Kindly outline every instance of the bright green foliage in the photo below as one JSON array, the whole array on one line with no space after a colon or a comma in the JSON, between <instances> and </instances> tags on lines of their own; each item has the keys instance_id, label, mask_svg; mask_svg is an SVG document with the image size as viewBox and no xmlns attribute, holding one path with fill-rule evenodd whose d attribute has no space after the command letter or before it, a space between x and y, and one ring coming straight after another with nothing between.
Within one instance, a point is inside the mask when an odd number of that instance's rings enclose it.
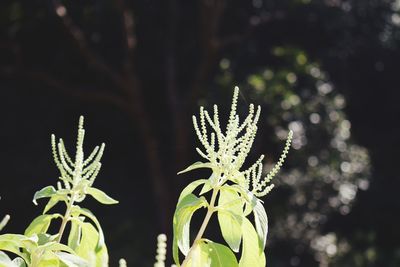
<instances>
[{"instance_id":1,"label":"bright green foliage","mask_svg":"<svg viewBox=\"0 0 400 267\"><path fill-rule=\"evenodd\" d=\"M190 221L193 214L196 210L202 207L207 207L208 204L204 197L199 198L192 194L188 194L179 202L175 212L176 216L179 220L173 222L176 226L177 231L176 232L177 234L178 246L182 252L186 255L188 253L190 246L189 234L190 232Z\"/></svg>"},{"instance_id":2,"label":"bright green foliage","mask_svg":"<svg viewBox=\"0 0 400 267\"><path fill-rule=\"evenodd\" d=\"M260 115L260 107L255 108L252 103L249 107L249 114L240 125L239 117L236 113L237 101L239 90L236 86L234 93L229 119L225 131L222 130L219 119L218 108L215 104L213 117L201 106L200 111L200 121L193 115L193 122L196 133L205 150L195 149L207 162L196 162L178 174L201 168L208 168L213 171L208 179L200 179L189 184L182 192L179 198L173 221L174 227L173 255L176 265L185 267L204 266L216 267L221 266L262 267L266 266L264 251L268 229L268 219L262 201L258 198L267 195L274 186L268 184L278 172L282 165L290 147L293 132L289 132L285 147L279 161L266 176L262 178L262 163L263 155L252 165L247 169L243 170L243 165L254 141L257 130L257 125ZM211 217L216 211L221 233L229 247L202 238ZM207 208L207 214L190 248L190 239L190 221L195 211L201 208ZM250 213L254 214L255 228L247 217ZM241 257L238 264L236 257L233 252L239 253L241 247ZM209 201L202 195L211 191L211 197ZM185 260L181 263L179 257L179 251L185 256ZM198 197L194 192L200 185L202 188ZM207 123L211 129L211 133L208 132Z\"/></svg>"},{"instance_id":3,"label":"bright green foliage","mask_svg":"<svg viewBox=\"0 0 400 267\"><path fill-rule=\"evenodd\" d=\"M191 258L188 262L188 266L209 267L223 267L228 266L233 267L237 267L238 265L237 261L235 256L229 248L221 244L215 243L209 240L201 240L195 248Z\"/></svg>"},{"instance_id":4,"label":"bright green foliage","mask_svg":"<svg viewBox=\"0 0 400 267\"><path fill-rule=\"evenodd\" d=\"M250 105L249 114L241 125L236 110L239 89L236 86L226 131L221 130L218 114L218 106L214 106L213 118L201 106L200 111L200 125L193 116L194 127L205 151L195 148L207 162L197 162L178 173L184 173L200 168L208 168L213 171L209 179L200 179L191 183L182 190L178 201L173 220L173 257L177 266L194 267L264 267L266 263L264 251L268 230L268 218L262 202L259 198L268 194L273 187L269 183L281 167L291 144L292 132L289 132L286 144L279 161L266 176L262 177L262 156L246 170L242 168L253 144L257 130L257 125L260 115L260 107L255 111L254 105ZM34 194L33 201L37 206L37 200L48 198L43 213L32 221L23 234L0 234L0 267L108 267L108 253L100 223L91 211L77 205L89 194L101 204L115 204L119 202L92 186L101 168L100 162L104 149L104 144L97 146L85 160L83 150L83 143L85 132L83 128L83 117L80 117L76 147L76 153L74 159L69 155L62 139L57 142L53 134L51 138L53 157L60 174L57 186L46 186ZM227 245L219 244L203 237L210 218L216 212L221 233ZM194 213L203 207L208 211L193 242L190 237L190 224ZM159 235L158 240L157 253L155 267L165 267L166 251L166 235ZM64 203L66 207L64 215L50 212L57 203ZM61 225L57 233L49 233L50 226L57 220ZM0 223L0 231L10 217L6 216ZM119 263L120 267L127 267L126 261L122 258ZM251 213L254 218L254 224L247 218ZM180 264L180 252L186 257ZM211 127L212 133L208 134L206 124ZM13 260L4 252L16 255ZM238 260L235 254L240 252L242 257ZM205 195L212 195L209 201Z\"/></svg>"},{"instance_id":5,"label":"bright green foliage","mask_svg":"<svg viewBox=\"0 0 400 267\"><path fill-rule=\"evenodd\" d=\"M79 257L72 249L65 245L60 243L56 240L57 236L43 233L38 234L34 234L29 237L24 235L12 234L5 234L0 236L0 247L2 250L11 252L19 256L12 261L15 264L20 264L15 266L82 266L80 267L91 266L84 259ZM8 265L0 261L0 266L8 267ZM2 254L6 263L8 257L5 257L3 252ZM70 264L72 263L77 263L74 265Z\"/></svg>"},{"instance_id":6,"label":"bright green foliage","mask_svg":"<svg viewBox=\"0 0 400 267\"><path fill-rule=\"evenodd\" d=\"M83 127L83 117L80 117L74 162L66 150L62 138L56 145L55 136L52 135L51 140L54 160L60 172L59 181L56 188L52 186L47 186L35 193L33 201L36 206L38 199L49 198L42 215L36 217L26 229L24 235L12 234L0 235L0 267L15 267L19 266L42 267L104 267L108 266L108 254L100 224L95 216L88 210L77 205L85 199L86 195L90 195L99 202L105 204L114 204L119 203L107 195L102 191L92 186L101 167L100 161L104 150L104 144L95 148L88 158L84 160L83 143L85 131ZM51 214L47 213L59 202L65 203L66 209L64 216L57 213ZM55 220L61 221L59 232L54 234L48 233L49 227ZM62 243L64 234L67 224L71 224L67 236L67 245ZM2 251L10 252L18 256L13 261Z\"/></svg>"},{"instance_id":7,"label":"bright green foliage","mask_svg":"<svg viewBox=\"0 0 400 267\"><path fill-rule=\"evenodd\" d=\"M243 238L243 247L242 256L239 263L239 267L258 266L266 266L265 261L264 248L260 244L257 233L254 228L250 221L246 218L244 218L242 226Z\"/></svg>"},{"instance_id":8,"label":"bright green foliage","mask_svg":"<svg viewBox=\"0 0 400 267\"><path fill-rule=\"evenodd\" d=\"M237 192L233 190L228 186L221 187L218 203L218 219L222 234L229 246L233 251L238 252L240 247L241 239L241 227L244 214L242 202Z\"/></svg>"}]
</instances>

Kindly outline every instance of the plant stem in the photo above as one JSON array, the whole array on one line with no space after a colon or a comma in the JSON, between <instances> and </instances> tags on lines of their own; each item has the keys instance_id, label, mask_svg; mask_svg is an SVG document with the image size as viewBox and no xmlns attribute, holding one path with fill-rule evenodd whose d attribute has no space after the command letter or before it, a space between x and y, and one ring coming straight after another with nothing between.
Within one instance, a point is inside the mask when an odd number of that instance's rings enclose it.
<instances>
[{"instance_id":1,"label":"plant stem","mask_svg":"<svg viewBox=\"0 0 400 267\"><path fill-rule=\"evenodd\" d=\"M73 206L75 195L76 194L72 194L70 200L67 205L67 208L60 227L58 234L57 242L61 243L62 236L65 229L67 223L69 219L71 211Z\"/></svg>"},{"instance_id":2,"label":"plant stem","mask_svg":"<svg viewBox=\"0 0 400 267\"><path fill-rule=\"evenodd\" d=\"M198 244L198 242L202 237L208 224L211 217L215 210L215 203L216 199L219 189L219 187L215 187L217 188L214 188L206 216L205 217L193 243L185 259L182 263L181 267L185 267L188 261L189 260L194 249Z\"/></svg>"}]
</instances>

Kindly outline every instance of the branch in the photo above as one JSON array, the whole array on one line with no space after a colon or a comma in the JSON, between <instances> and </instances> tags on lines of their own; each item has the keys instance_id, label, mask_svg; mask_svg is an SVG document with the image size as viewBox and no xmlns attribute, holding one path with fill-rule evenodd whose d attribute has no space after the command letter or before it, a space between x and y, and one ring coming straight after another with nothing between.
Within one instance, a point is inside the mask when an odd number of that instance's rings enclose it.
<instances>
[{"instance_id":1,"label":"branch","mask_svg":"<svg viewBox=\"0 0 400 267\"><path fill-rule=\"evenodd\" d=\"M123 88L126 94L132 99L139 99L139 101L144 101L141 90L142 90L140 85L139 78L136 71L134 67L134 51L136 47L137 41L135 30L134 25L135 27L134 21L133 14L125 4L123 0L115 0L116 6L120 12L122 22L121 26L125 41L125 47L127 56L123 63L123 67L126 84ZM138 111L141 112L147 113L144 109L143 111Z\"/></svg>"},{"instance_id":2,"label":"branch","mask_svg":"<svg viewBox=\"0 0 400 267\"><path fill-rule=\"evenodd\" d=\"M78 25L75 24L72 19L68 14L66 6L62 4L60 0L52 0L54 10L56 14L62 21L65 28L69 33L74 40L78 47L81 54L86 60L89 66L106 75L116 84L119 89L126 88L126 84L121 76L117 73L111 68L92 51L89 47L86 40L85 35Z\"/></svg>"},{"instance_id":3,"label":"branch","mask_svg":"<svg viewBox=\"0 0 400 267\"><path fill-rule=\"evenodd\" d=\"M118 8L121 10L123 24L122 25L126 40L126 46L128 58L124 63L124 74L117 73L101 60L97 56L89 47L83 31L79 28L67 14L67 8L62 4L60 0L52 0L55 12L62 22L65 28L72 37L77 45L82 56L86 59L87 63L97 71L108 76L124 96L122 97L117 94L110 94L109 92L97 91L95 95L90 92L71 90L51 77L42 73L32 73L31 75L35 76L44 82L62 92L68 93L81 99L95 100L99 102L106 101L111 102L123 108L129 115L132 119L133 123L137 124L144 142L148 164L156 201L159 207L160 220L163 232L167 231L167 221L172 217L170 213L171 202L171 198L165 174L159 154L159 142L151 119L147 109L142 87L138 76L134 68L133 59L134 50L136 46L136 37L134 31L134 22L132 14L125 6L122 0L115 0Z\"/></svg>"},{"instance_id":4,"label":"branch","mask_svg":"<svg viewBox=\"0 0 400 267\"><path fill-rule=\"evenodd\" d=\"M225 0L202 0L201 13L200 15L202 24L201 37L204 49L202 59L200 63L195 76L190 94L186 102L189 106L193 106L200 93L201 89L205 82L211 70L215 63L220 48L219 43L218 32L220 24L225 8Z\"/></svg>"},{"instance_id":5,"label":"branch","mask_svg":"<svg viewBox=\"0 0 400 267\"><path fill-rule=\"evenodd\" d=\"M224 48L229 45L239 43L247 39L252 35L253 35L258 28L274 21L286 19L287 15L283 10L278 10L256 17L250 17L247 28L243 34L234 34L223 37L218 36L218 31L225 7L225 3L224 0L203 0L202 13L201 13L203 25L202 34L204 50L204 54L198 68L193 84L191 93L186 102L193 106L200 93L201 89L213 68L218 58L218 53Z\"/></svg>"},{"instance_id":6,"label":"branch","mask_svg":"<svg viewBox=\"0 0 400 267\"><path fill-rule=\"evenodd\" d=\"M128 104L123 97L106 91L102 91L98 90L94 91L86 91L79 89L73 89L61 81L52 76L48 73L40 71L25 71L24 73L28 78L42 83L62 94L71 97L75 98L82 101L88 101L98 103L105 103L114 105L119 108L126 111L130 108Z\"/></svg>"},{"instance_id":7,"label":"branch","mask_svg":"<svg viewBox=\"0 0 400 267\"><path fill-rule=\"evenodd\" d=\"M132 12L125 5L123 0L115 0L117 8L118 8L121 14L123 25L122 24L124 34L125 36L125 45L130 59L132 60L133 58L133 52L136 47L137 41L136 35L134 29L135 23L134 25L134 20Z\"/></svg>"}]
</instances>

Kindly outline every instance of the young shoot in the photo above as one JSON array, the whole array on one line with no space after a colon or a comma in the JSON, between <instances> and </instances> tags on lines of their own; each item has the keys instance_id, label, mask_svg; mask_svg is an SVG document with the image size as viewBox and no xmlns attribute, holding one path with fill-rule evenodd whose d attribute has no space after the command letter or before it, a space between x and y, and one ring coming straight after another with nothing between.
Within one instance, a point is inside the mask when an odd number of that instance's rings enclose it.
<instances>
[{"instance_id":1,"label":"young shoot","mask_svg":"<svg viewBox=\"0 0 400 267\"><path fill-rule=\"evenodd\" d=\"M200 168L209 168L213 172L208 179L202 179L194 181L185 188L180 195L174 217L174 231L173 254L175 262L178 266L243 266L265 267L265 257L264 250L266 242L268 223L267 216L262 202L259 198L268 194L273 187L271 181L281 168L290 147L293 134L290 130L282 153L277 163L267 175L263 176L262 165L263 155L247 169L242 168L249 154L257 132L257 124L260 117L261 107L250 104L248 114L241 123L237 110L237 104L239 88L235 87L229 116L226 128L222 129L219 117L218 106L214 105L212 115L202 107L200 107L199 119L193 115L193 125L198 138L203 147L195 149L205 161L195 163L179 173L183 173ZM216 243L203 237L210 219L216 212L222 235L228 246ZM193 241L190 246L190 220L195 211L201 208L207 208L207 213ZM211 197L209 201L202 195L211 190ZM254 214L254 226L247 217L250 213ZM203 186L198 196L193 193L198 186ZM184 261L180 263L179 251L185 256ZM235 254L241 250L241 256L238 262Z\"/></svg>"}]
</instances>

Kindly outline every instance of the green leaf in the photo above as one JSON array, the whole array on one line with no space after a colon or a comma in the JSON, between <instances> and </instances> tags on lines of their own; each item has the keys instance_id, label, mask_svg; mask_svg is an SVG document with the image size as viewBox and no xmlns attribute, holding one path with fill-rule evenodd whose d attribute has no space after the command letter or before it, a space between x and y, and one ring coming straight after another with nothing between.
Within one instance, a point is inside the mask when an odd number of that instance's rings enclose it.
<instances>
[{"instance_id":1,"label":"green leaf","mask_svg":"<svg viewBox=\"0 0 400 267\"><path fill-rule=\"evenodd\" d=\"M104 245L105 247L104 236L101 226L99 222L93 213L89 210L84 208L80 208L79 206L74 206L72 214L73 213L77 218L79 215L83 215L93 221L99 233L98 242L96 248L96 250L101 250Z\"/></svg>"},{"instance_id":2,"label":"green leaf","mask_svg":"<svg viewBox=\"0 0 400 267\"><path fill-rule=\"evenodd\" d=\"M175 225L173 229L174 232L173 237L173 241L172 248L173 258L175 263L178 267L180 266L179 251L178 244L177 239L178 241L177 234L175 232Z\"/></svg>"},{"instance_id":3,"label":"green leaf","mask_svg":"<svg viewBox=\"0 0 400 267\"><path fill-rule=\"evenodd\" d=\"M209 180L206 179L200 179L192 182L183 189L179 197L178 202L178 203L181 202L182 199L193 192L199 185L204 184Z\"/></svg>"},{"instance_id":4,"label":"green leaf","mask_svg":"<svg viewBox=\"0 0 400 267\"><path fill-rule=\"evenodd\" d=\"M204 197L199 198L192 194L189 194L178 202L173 221L174 239L174 243L178 243L177 244L182 253L186 256L189 250L190 244L190 223L193 213L198 209L202 207L206 207L208 204ZM175 254L174 259L176 260L177 256Z\"/></svg>"},{"instance_id":5,"label":"green leaf","mask_svg":"<svg viewBox=\"0 0 400 267\"><path fill-rule=\"evenodd\" d=\"M188 260L186 265L184 266L191 267L211 267L211 260L210 260L208 252L199 245L201 244L196 244L192 249L191 256Z\"/></svg>"},{"instance_id":6,"label":"green leaf","mask_svg":"<svg viewBox=\"0 0 400 267\"><path fill-rule=\"evenodd\" d=\"M246 216L250 214L253 210L256 204L258 199L257 198L253 193L239 185L231 185L230 188L234 190L238 193L239 193L241 198L245 200L246 205L245 206L244 215Z\"/></svg>"},{"instance_id":7,"label":"green leaf","mask_svg":"<svg viewBox=\"0 0 400 267\"><path fill-rule=\"evenodd\" d=\"M26 267L26 263L25 262L22 258L18 257L14 258L16 259L12 259L14 260L12 261L15 267Z\"/></svg>"},{"instance_id":8,"label":"green leaf","mask_svg":"<svg viewBox=\"0 0 400 267\"><path fill-rule=\"evenodd\" d=\"M82 231L82 235L79 246L77 247L75 251L77 255L88 261L89 266L94 267L108 267L108 259L107 248L104 246L101 247L101 249L97 249L98 242L100 233L97 230L91 223L83 222L81 223Z\"/></svg>"},{"instance_id":9,"label":"green leaf","mask_svg":"<svg viewBox=\"0 0 400 267\"><path fill-rule=\"evenodd\" d=\"M213 188L209 180L206 180L206 181L203 186L199 194L200 195L202 195L208 192L213 189Z\"/></svg>"},{"instance_id":10,"label":"green leaf","mask_svg":"<svg viewBox=\"0 0 400 267\"><path fill-rule=\"evenodd\" d=\"M88 189L87 187L86 193L90 195L96 199L98 201L103 204L107 204L108 205L113 204L117 204L118 202L118 201L110 197L105 193L97 188L89 187Z\"/></svg>"},{"instance_id":11,"label":"green leaf","mask_svg":"<svg viewBox=\"0 0 400 267\"><path fill-rule=\"evenodd\" d=\"M71 220L71 228L68 237L68 246L74 250L78 247L80 241L81 235L81 228L80 223L74 221L77 220L81 220L78 218L74 218L74 220Z\"/></svg>"},{"instance_id":12,"label":"green leaf","mask_svg":"<svg viewBox=\"0 0 400 267\"><path fill-rule=\"evenodd\" d=\"M57 193L51 196L49 200L44 209L43 214L47 213L47 211L48 211L53 207L60 201L67 201L67 196L64 194L59 194L59 192L57 192Z\"/></svg>"},{"instance_id":13,"label":"green leaf","mask_svg":"<svg viewBox=\"0 0 400 267\"><path fill-rule=\"evenodd\" d=\"M50 197L56 193L57 192L55 188L52 186L47 186L38 191L34 194L33 201L34 204L37 205L37 201L35 200L42 198Z\"/></svg>"},{"instance_id":14,"label":"green leaf","mask_svg":"<svg viewBox=\"0 0 400 267\"><path fill-rule=\"evenodd\" d=\"M92 267L108 267L108 253L106 245L105 245L103 232L99 222L90 210L82 208L75 206L72 213L76 217L82 215L88 218L95 224L96 228L91 224L82 222L79 219L73 220L81 225L81 238L80 243L76 250L81 249L81 246L87 244L85 243L91 241L90 246L91 248L95 244L94 250L96 259L95 265L93 265L93 261L90 265ZM90 255L94 255L91 252Z\"/></svg>"},{"instance_id":15,"label":"green leaf","mask_svg":"<svg viewBox=\"0 0 400 267\"><path fill-rule=\"evenodd\" d=\"M32 255L32 257L36 257L39 258L39 261L37 265L34 266L43 267L59 267L59 260L57 256L51 251L44 250L44 251L39 250L35 253L37 253L37 255Z\"/></svg>"},{"instance_id":16,"label":"green leaf","mask_svg":"<svg viewBox=\"0 0 400 267\"><path fill-rule=\"evenodd\" d=\"M32 236L33 234L46 233L52 220L55 218L62 217L60 214L54 214L48 215L50 214L45 214L39 216L34 219L25 231L24 235L28 237Z\"/></svg>"},{"instance_id":17,"label":"green leaf","mask_svg":"<svg viewBox=\"0 0 400 267\"><path fill-rule=\"evenodd\" d=\"M222 235L224 239L233 251L238 252L240 247L241 240L242 234L242 229L241 227L243 215L243 206L242 201L240 197L237 192L231 189L227 186L223 186L220 191L218 203L218 219Z\"/></svg>"},{"instance_id":18,"label":"green leaf","mask_svg":"<svg viewBox=\"0 0 400 267\"><path fill-rule=\"evenodd\" d=\"M199 245L201 249L204 254L207 254L209 261L210 267L227 267L225 266L233 267L237 267L238 263L236 258L233 252L227 247L221 244L215 243L211 241L208 240L207 243L200 243ZM204 266L202 265L197 265L200 266Z\"/></svg>"},{"instance_id":19,"label":"green leaf","mask_svg":"<svg viewBox=\"0 0 400 267\"><path fill-rule=\"evenodd\" d=\"M239 267L266 267L265 255L263 249L260 244L257 233L250 221L246 218L244 218L242 224L243 243L242 248L242 253L241 258L239 262Z\"/></svg>"},{"instance_id":20,"label":"green leaf","mask_svg":"<svg viewBox=\"0 0 400 267\"><path fill-rule=\"evenodd\" d=\"M209 180L207 179L200 179L192 182L183 189L179 197L178 201L178 205L182 202L182 198L183 199L193 192L197 187L203 184L209 183ZM175 262L179 267L179 254L178 243L178 239L176 234L174 234L173 244L173 257ZM175 222L176 211L175 212L174 216L174 220ZM174 229L174 233L175 233L175 227Z\"/></svg>"},{"instance_id":21,"label":"green leaf","mask_svg":"<svg viewBox=\"0 0 400 267\"><path fill-rule=\"evenodd\" d=\"M260 242L263 249L265 248L268 231L268 218L265 210L261 200L257 200L257 204L255 206L253 210L255 223L256 229L259 239Z\"/></svg>"},{"instance_id":22,"label":"green leaf","mask_svg":"<svg viewBox=\"0 0 400 267\"><path fill-rule=\"evenodd\" d=\"M212 164L209 162L204 163L202 162L196 162L194 163L185 169L177 173L179 174L177 175L188 172L195 169L204 168L212 168Z\"/></svg>"},{"instance_id":23,"label":"green leaf","mask_svg":"<svg viewBox=\"0 0 400 267\"><path fill-rule=\"evenodd\" d=\"M236 258L232 251L227 247L221 244L215 243L209 240L200 240L192 249L191 255L187 262L187 267L237 267L238 265Z\"/></svg>"},{"instance_id":24,"label":"green leaf","mask_svg":"<svg viewBox=\"0 0 400 267\"><path fill-rule=\"evenodd\" d=\"M2 234L4 235L0 235L0 250L3 250L11 252L21 257L26 261L27 259L25 254L21 252L19 248L26 248L28 249L37 245L35 241L23 235L17 234Z\"/></svg>"},{"instance_id":25,"label":"green leaf","mask_svg":"<svg viewBox=\"0 0 400 267\"><path fill-rule=\"evenodd\" d=\"M16 266L8 256L8 255L1 251L0 252L0 267L16 267Z\"/></svg>"},{"instance_id":26,"label":"green leaf","mask_svg":"<svg viewBox=\"0 0 400 267\"><path fill-rule=\"evenodd\" d=\"M79 257L68 253L62 252L55 252L56 255L59 259L62 262L68 267L90 267L89 263L85 260Z\"/></svg>"},{"instance_id":27,"label":"green leaf","mask_svg":"<svg viewBox=\"0 0 400 267\"><path fill-rule=\"evenodd\" d=\"M234 174L230 177L229 176L229 180L241 186L243 186L244 185L246 180L244 174L239 171L236 170Z\"/></svg>"},{"instance_id":28,"label":"green leaf","mask_svg":"<svg viewBox=\"0 0 400 267\"><path fill-rule=\"evenodd\" d=\"M44 233L38 233L40 234L35 234L31 236L33 237L37 237L37 242L38 246L42 246L55 241L58 235L52 235Z\"/></svg>"},{"instance_id":29,"label":"green leaf","mask_svg":"<svg viewBox=\"0 0 400 267\"><path fill-rule=\"evenodd\" d=\"M17 244L21 244L22 241L28 240L28 237L25 236L20 234L3 234L1 235L0 236L0 242L13 242Z\"/></svg>"},{"instance_id":30,"label":"green leaf","mask_svg":"<svg viewBox=\"0 0 400 267\"><path fill-rule=\"evenodd\" d=\"M45 244L42 244L44 245L37 247L40 249L50 251L63 251L67 252L71 254L75 254L75 251L71 248L63 244L56 242L49 242Z\"/></svg>"}]
</instances>

